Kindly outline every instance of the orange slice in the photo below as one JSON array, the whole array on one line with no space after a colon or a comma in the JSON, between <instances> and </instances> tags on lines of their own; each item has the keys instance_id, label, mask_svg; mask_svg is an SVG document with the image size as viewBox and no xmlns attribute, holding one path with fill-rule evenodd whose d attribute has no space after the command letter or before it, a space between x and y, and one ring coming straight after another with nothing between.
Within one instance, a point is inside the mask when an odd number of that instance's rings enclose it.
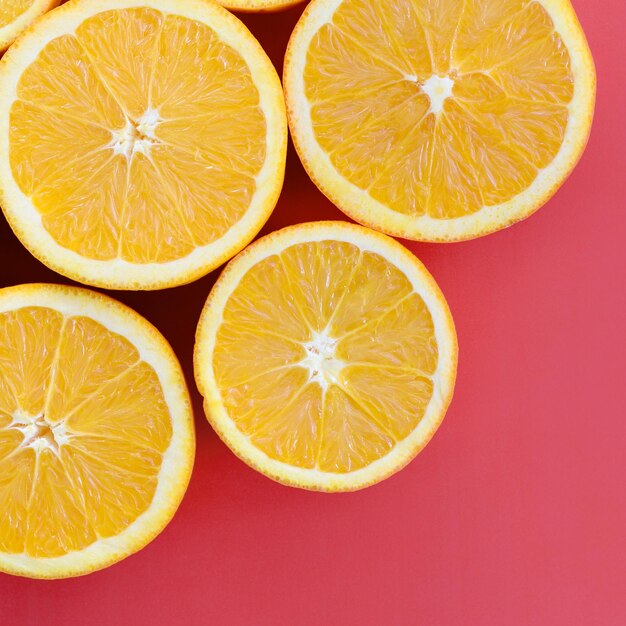
<instances>
[{"instance_id":1,"label":"orange slice","mask_svg":"<svg viewBox=\"0 0 626 626\"><path fill-rule=\"evenodd\" d=\"M73 0L43 17L7 53L0 64L0 188L3 209L14 231L35 256L58 272L85 283L120 289L155 289L189 282L213 269L244 247L265 223L277 200L283 182L287 131L282 90L274 68L256 40L236 17L212 2L189 0L108 0Z\"/></svg>"},{"instance_id":2,"label":"orange slice","mask_svg":"<svg viewBox=\"0 0 626 626\"><path fill-rule=\"evenodd\" d=\"M60 0L3 0L0 6L0 52L6 50L13 42L19 34L31 24L34 20L47 11L59 4Z\"/></svg>"},{"instance_id":3,"label":"orange slice","mask_svg":"<svg viewBox=\"0 0 626 626\"><path fill-rule=\"evenodd\" d=\"M452 396L457 364L457 340L447 303L432 277L415 257L395 240L362 227L340 222L316 222L283 229L256 241L227 266L208 298L198 326L194 359L197 384L204 398L206 416L222 439L248 464L279 482L304 488L331 491L355 490L382 480L405 465L427 444L442 420Z\"/></svg>"},{"instance_id":4,"label":"orange slice","mask_svg":"<svg viewBox=\"0 0 626 626\"><path fill-rule=\"evenodd\" d=\"M231 10L241 12L271 12L288 8L304 1L302 0L218 0L220 4Z\"/></svg>"},{"instance_id":5,"label":"orange slice","mask_svg":"<svg viewBox=\"0 0 626 626\"><path fill-rule=\"evenodd\" d=\"M148 321L115 300L86 290L59 286L35 284L0 289L0 508L0 571L37 578L57 578L80 575L109 565L142 548L162 530L174 514L186 490L193 463L195 439L190 399L178 361L164 338Z\"/></svg>"},{"instance_id":6,"label":"orange slice","mask_svg":"<svg viewBox=\"0 0 626 626\"><path fill-rule=\"evenodd\" d=\"M286 55L284 78L290 128L302 162L320 189L348 215L383 232L417 240L448 241L467 239L493 232L530 215L548 200L572 170L585 147L590 130L595 100L595 70L586 39L568 0L312 0L292 34Z\"/></svg>"}]
</instances>

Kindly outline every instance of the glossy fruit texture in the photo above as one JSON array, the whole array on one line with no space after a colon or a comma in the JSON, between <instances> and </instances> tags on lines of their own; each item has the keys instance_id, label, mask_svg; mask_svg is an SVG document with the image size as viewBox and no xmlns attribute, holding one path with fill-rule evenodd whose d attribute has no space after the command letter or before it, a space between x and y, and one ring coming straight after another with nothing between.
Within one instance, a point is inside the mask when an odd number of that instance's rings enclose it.
<instances>
[{"instance_id":1,"label":"glossy fruit texture","mask_svg":"<svg viewBox=\"0 0 626 626\"><path fill-rule=\"evenodd\" d=\"M0 570L35 577L63 577L92 571L124 557L142 547L169 521L185 490L193 461L194 437L189 399L178 362L163 338L139 315L108 298L84 290L50 285L24 285L0 290L0 504L4 513L0 521Z\"/></svg>"},{"instance_id":2,"label":"glossy fruit texture","mask_svg":"<svg viewBox=\"0 0 626 626\"><path fill-rule=\"evenodd\" d=\"M87 283L120 288L155 288L189 282L230 258L254 236L273 208L282 185L286 145L286 125L282 93L276 73L260 46L237 18L213 3L158 0L137 6L118 0L103 5L94 0L80 0L67 3L38 22L5 57L0 68L1 103L0 117L7 125L0 156L4 172L0 177L4 211L15 231L36 256L60 272Z\"/></svg>"},{"instance_id":3,"label":"glossy fruit texture","mask_svg":"<svg viewBox=\"0 0 626 626\"><path fill-rule=\"evenodd\" d=\"M292 36L285 60L285 85L293 139L311 177L340 208L361 222L387 232L409 238L442 241L470 238L493 231L529 215L546 201L573 168L585 146L591 123L595 93L595 71L585 38L568 0L468 0L402 0L395 2L360 0L314 0L304 13Z\"/></svg>"},{"instance_id":4,"label":"glossy fruit texture","mask_svg":"<svg viewBox=\"0 0 626 626\"><path fill-rule=\"evenodd\" d=\"M229 265L208 300L199 325L196 348L196 375L210 421L236 453L265 473L287 484L327 490L355 489L380 480L406 463L430 438L444 414L452 392L456 363L456 338L447 305L436 284L416 258L393 240L367 229L338 222L305 224L273 233L254 244Z\"/></svg>"}]
</instances>

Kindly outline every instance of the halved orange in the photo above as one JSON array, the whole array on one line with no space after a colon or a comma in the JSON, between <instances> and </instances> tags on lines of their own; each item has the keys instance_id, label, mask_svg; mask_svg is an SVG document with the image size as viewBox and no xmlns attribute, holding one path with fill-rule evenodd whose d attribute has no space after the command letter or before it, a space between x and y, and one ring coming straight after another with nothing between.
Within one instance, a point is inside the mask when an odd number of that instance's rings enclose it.
<instances>
[{"instance_id":1,"label":"halved orange","mask_svg":"<svg viewBox=\"0 0 626 626\"><path fill-rule=\"evenodd\" d=\"M7 53L0 63L0 188L2 207L13 230L34 255L55 270L80 282L118 289L154 289L186 283L210 271L242 249L262 227L277 201L284 175L287 131L282 89L276 71L256 40L239 20L214 2L199 0L71 0L38 21Z\"/></svg>"},{"instance_id":2,"label":"halved orange","mask_svg":"<svg viewBox=\"0 0 626 626\"><path fill-rule=\"evenodd\" d=\"M292 34L285 60L284 81L290 126L297 151L312 179L333 202L354 219L390 234L418 240L447 241L467 239L490 233L528 216L547 201L572 170L585 147L590 130L595 100L595 69L584 34L568 0L312 0Z\"/></svg>"},{"instance_id":3,"label":"halved orange","mask_svg":"<svg viewBox=\"0 0 626 626\"><path fill-rule=\"evenodd\" d=\"M196 381L204 399L206 415L221 438L248 464L279 482L304 488L328 491L356 490L379 481L401 468L425 446L441 422L452 396L457 366L457 342L452 318L444 297L431 276L415 256L393 239L365 228L342 222L316 222L282 229L255 242L228 265L209 296L199 321L194 358Z\"/></svg>"},{"instance_id":4,"label":"halved orange","mask_svg":"<svg viewBox=\"0 0 626 626\"><path fill-rule=\"evenodd\" d=\"M32 284L0 289L0 553L0 571L37 578L59 578L84 574L111 564L142 548L164 528L175 512L185 492L193 464L195 440L192 410L182 371L170 346L152 325L129 308L105 296L78 288Z\"/></svg>"},{"instance_id":5,"label":"halved orange","mask_svg":"<svg viewBox=\"0 0 626 626\"><path fill-rule=\"evenodd\" d=\"M271 12L288 8L304 1L302 0L218 0L220 4L233 11L246 12Z\"/></svg>"},{"instance_id":6,"label":"halved orange","mask_svg":"<svg viewBox=\"0 0 626 626\"><path fill-rule=\"evenodd\" d=\"M47 11L59 4L61 0L4 0L0 5L0 52L4 51L11 45L18 35L30 25L34 20Z\"/></svg>"}]
</instances>

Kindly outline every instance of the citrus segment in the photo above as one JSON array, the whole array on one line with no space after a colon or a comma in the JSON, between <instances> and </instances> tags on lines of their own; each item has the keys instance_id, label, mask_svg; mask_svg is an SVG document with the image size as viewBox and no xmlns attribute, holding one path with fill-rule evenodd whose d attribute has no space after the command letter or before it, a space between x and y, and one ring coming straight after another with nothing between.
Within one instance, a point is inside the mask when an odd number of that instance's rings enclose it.
<instances>
[{"instance_id":1,"label":"citrus segment","mask_svg":"<svg viewBox=\"0 0 626 626\"><path fill-rule=\"evenodd\" d=\"M318 458L319 470L330 473L346 474L363 468L371 464L373 460L381 458L388 454L394 446L394 440L383 424L374 419L347 394L345 390L336 385L327 390L322 437Z\"/></svg>"},{"instance_id":2,"label":"citrus segment","mask_svg":"<svg viewBox=\"0 0 626 626\"><path fill-rule=\"evenodd\" d=\"M33 480L36 464L36 455L33 449L18 450L19 443L23 440L23 436L18 432L4 433L0 436L6 441L9 437L13 440L9 446L2 449L3 459L0 463L0 504L4 513L4 520L23 520L27 518L29 509L30 495L33 490ZM18 553L24 551L25 539L25 529L19 525L4 524L3 531L0 536L0 550L9 553Z\"/></svg>"},{"instance_id":3,"label":"citrus segment","mask_svg":"<svg viewBox=\"0 0 626 626\"><path fill-rule=\"evenodd\" d=\"M143 318L112 300L83 290L45 285L27 285L0 290L0 474L0 502L7 513L0 524L0 570L35 577L61 577L81 574L106 566L141 548L169 522L184 492L193 460L194 435L189 400L178 362L164 340Z\"/></svg>"},{"instance_id":4,"label":"citrus segment","mask_svg":"<svg viewBox=\"0 0 626 626\"><path fill-rule=\"evenodd\" d=\"M82 494L68 479L68 467L62 458L50 449L45 448L38 452L32 478L32 487L28 502L27 517L20 521L24 526L24 537L21 551L32 558L49 558L58 557L84 548L97 540L96 530L89 524L82 502Z\"/></svg>"},{"instance_id":5,"label":"citrus segment","mask_svg":"<svg viewBox=\"0 0 626 626\"><path fill-rule=\"evenodd\" d=\"M102 11L84 20L75 31L75 36L79 46L84 52L91 70L119 104L126 116L132 119L140 118L151 108L150 93L152 86L154 69L159 52L160 34L166 17L161 11L145 7Z\"/></svg>"},{"instance_id":6,"label":"citrus segment","mask_svg":"<svg viewBox=\"0 0 626 626\"><path fill-rule=\"evenodd\" d=\"M323 192L351 217L389 233L416 239L445 241L470 238L491 232L529 215L548 199L572 169L585 146L591 123L595 94L595 72L588 46L568 0L465 0L403 0L396 2L353 0L314 0L306 9L291 38L286 55L284 80L290 123L295 145L307 170Z\"/></svg>"},{"instance_id":7,"label":"citrus segment","mask_svg":"<svg viewBox=\"0 0 626 626\"><path fill-rule=\"evenodd\" d=\"M306 352L302 345L293 340L274 333L266 333L253 327L235 323L231 324L224 322L218 332L219 352L222 364L219 374L219 384L228 387L234 387L241 384L245 384L249 379L258 375L276 371L286 366L295 364L305 358ZM250 352L259 356L259 365L261 369L251 376L250 367Z\"/></svg>"},{"instance_id":8,"label":"citrus segment","mask_svg":"<svg viewBox=\"0 0 626 626\"><path fill-rule=\"evenodd\" d=\"M145 363L138 363L121 374L103 382L97 393L89 395L72 411L67 413L67 422L74 431L90 436L110 438L120 437L118 423L124 423L123 439L139 446L153 449L161 453L166 449L171 437L171 426L168 420L168 410L163 398L158 379L152 369ZM150 405L146 405L143 395L139 393L127 398L122 395L124 389L142 389L145 395L152 394ZM110 416L115 416L115 421L111 422Z\"/></svg>"},{"instance_id":9,"label":"citrus segment","mask_svg":"<svg viewBox=\"0 0 626 626\"><path fill-rule=\"evenodd\" d=\"M307 468L314 468L318 457L318 445L321 435L320 426L323 414L321 389L316 385L311 384L301 387L301 391L293 396L284 410L273 412L272 419L267 421L262 425L255 427L250 436L252 443L270 457L279 459L284 462Z\"/></svg>"},{"instance_id":10,"label":"citrus segment","mask_svg":"<svg viewBox=\"0 0 626 626\"><path fill-rule=\"evenodd\" d=\"M54 310L31 307L18 312L9 311L0 315L0 376L2 412L11 416L18 408L31 415L37 415L45 410L47 383L53 372L55 349L63 324L63 316Z\"/></svg>"},{"instance_id":11,"label":"citrus segment","mask_svg":"<svg viewBox=\"0 0 626 626\"><path fill-rule=\"evenodd\" d=\"M211 3L156 0L137 6L127 0L116 0L105 7L95 0L72 1L47 16L9 53L0 67L0 123L6 124L0 138L0 160L8 165L0 179L3 207L13 228L33 253L56 270L83 282L118 288L155 288L188 282L209 271L243 247L253 237L272 211L282 185L286 146L286 125L281 86L270 61L244 25L223 9Z\"/></svg>"},{"instance_id":12,"label":"citrus segment","mask_svg":"<svg viewBox=\"0 0 626 626\"><path fill-rule=\"evenodd\" d=\"M297 247L287 249L282 252L280 259L286 275L291 278L287 286L289 295L296 288L303 300L298 310L299 315L304 316L308 331L322 332L332 320L337 321L338 314L336 310L342 303L342 293L328 287L334 283L345 284L353 279L360 268L361 253L358 247L348 242L338 241L304 243Z\"/></svg>"},{"instance_id":13,"label":"citrus segment","mask_svg":"<svg viewBox=\"0 0 626 626\"><path fill-rule=\"evenodd\" d=\"M323 222L290 227L259 240L229 264L208 298L197 330L194 368L209 420L230 447L249 464L281 482L312 489L335 490L356 489L381 480L407 462L425 445L441 420L451 397L456 368L456 337L448 308L434 281L415 257L393 240L363 228L339 222Z\"/></svg>"},{"instance_id":14,"label":"citrus segment","mask_svg":"<svg viewBox=\"0 0 626 626\"><path fill-rule=\"evenodd\" d=\"M363 362L371 365L404 368L421 372L430 377L434 373L437 363L437 346L434 336L434 326L431 314L420 296L412 292L399 300L397 304L378 317L374 317L369 321L362 322L356 329L347 332L337 343L336 350L338 357L348 362ZM382 345L386 346L384 352L377 348Z\"/></svg>"}]
</instances>

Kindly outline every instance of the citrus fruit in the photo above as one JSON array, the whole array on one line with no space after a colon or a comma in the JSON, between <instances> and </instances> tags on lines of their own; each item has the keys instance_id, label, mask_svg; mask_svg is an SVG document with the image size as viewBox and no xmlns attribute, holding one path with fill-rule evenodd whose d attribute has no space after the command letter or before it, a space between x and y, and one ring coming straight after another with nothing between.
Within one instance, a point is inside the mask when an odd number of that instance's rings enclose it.
<instances>
[{"instance_id":1,"label":"citrus fruit","mask_svg":"<svg viewBox=\"0 0 626 626\"><path fill-rule=\"evenodd\" d=\"M236 454L253 467L279 482L305 488L329 491L355 490L380 481L402 467L424 447L442 420L452 396L457 364L457 340L447 303L431 275L411 253L393 239L360 226L339 222L317 222L286 228L258 240L229 263L213 289L202 312L196 336L194 360L197 384L204 398L206 415L217 432Z\"/></svg>"},{"instance_id":2,"label":"citrus fruit","mask_svg":"<svg viewBox=\"0 0 626 626\"><path fill-rule=\"evenodd\" d=\"M212 270L244 247L263 225L276 203L283 182L287 131L282 90L274 68L256 40L236 17L215 3L201 0L107 0L72 0L41 18L7 53L0 63L0 190L2 206L12 228L32 253L54 270L84 283L119 289L154 289L186 283Z\"/></svg>"},{"instance_id":3,"label":"citrus fruit","mask_svg":"<svg viewBox=\"0 0 626 626\"><path fill-rule=\"evenodd\" d=\"M80 575L109 565L139 550L163 529L175 512L187 486L193 462L195 440L189 396L178 361L166 341L152 325L129 308L105 296L78 288L35 284L0 289L0 504L3 514L0 520L0 571L37 578L57 578Z\"/></svg>"},{"instance_id":4,"label":"citrus fruit","mask_svg":"<svg viewBox=\"0 0 626 626\"><path fill-rule=\"evenodd\" d=\"M0 6L0 52L6 50L19 34L37 18L44 13L59 4L60 0L4 0Z\"/></svg>"},{"instance_id":5,"label":"citrus fruit","mask_svg":"<svg viewBox=\"0 0 626 626\"><path fill-rule=\"evenodd\" d=\"M270 12L287 8L303 2L303 0L219 0L219 3L229 9L234 11L245 12Z\"/></svg>"},{"instance_id":6,"label":"citrus fruit","mask_svg":"<svg viewBox=\"0 0 626 626\"><path fill-rule=\"evenodd\" d=\"M313 0L307 7L290 40L285 59L284 82L290 126L297 150L312 179L335 204L354 219L390 234L417 240L448 241L468 239L487 234L527 217L548 200L575 166L586 144L591 124L595 99L595 69L585 37L569 0Z\"/></svg>"}]
</instances>

